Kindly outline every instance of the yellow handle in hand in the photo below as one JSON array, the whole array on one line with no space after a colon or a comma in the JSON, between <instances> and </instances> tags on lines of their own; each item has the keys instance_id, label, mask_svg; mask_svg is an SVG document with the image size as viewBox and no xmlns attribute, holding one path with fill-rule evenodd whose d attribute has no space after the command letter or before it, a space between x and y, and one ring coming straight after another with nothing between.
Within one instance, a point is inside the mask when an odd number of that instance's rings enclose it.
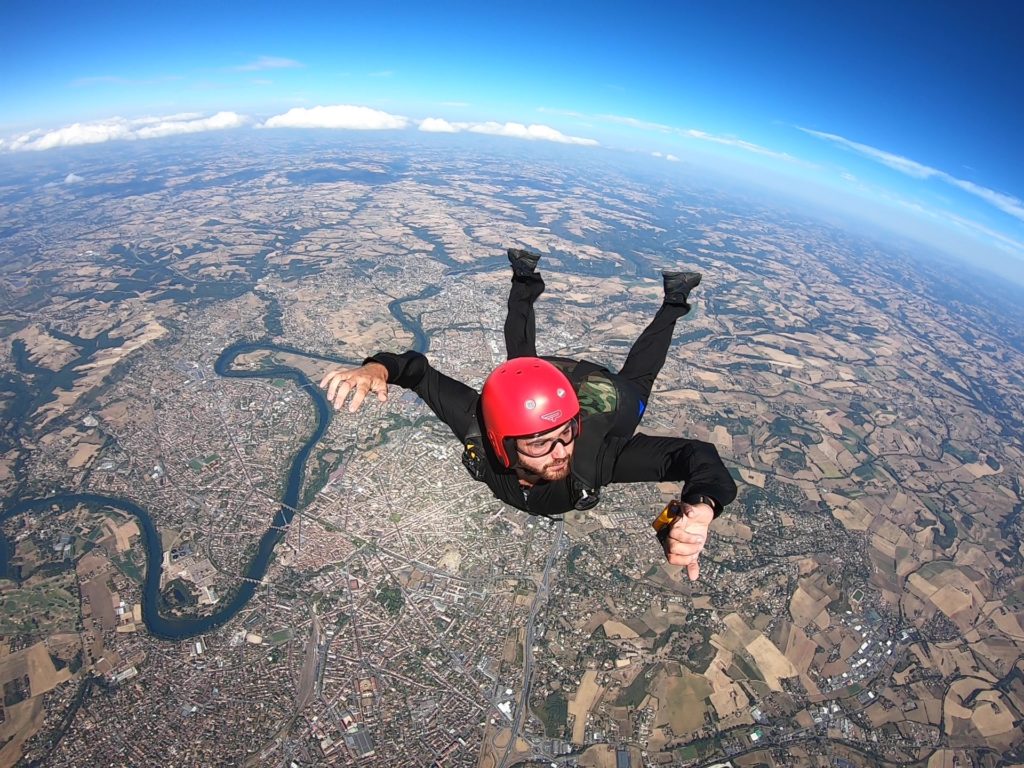
<instances>
[{"instance_id":1,"label":"yellow handle in hand","mask_svg":"<svg viewBox=\"0 0 1024 768\"><path fill-rule=\"evenodd\" d=\"M661 512L657 518L652 522L652 526L659 535L664 530L671 526L682 514L681 503L677 500L673 499Z\"/></svg>"}]
</instances>

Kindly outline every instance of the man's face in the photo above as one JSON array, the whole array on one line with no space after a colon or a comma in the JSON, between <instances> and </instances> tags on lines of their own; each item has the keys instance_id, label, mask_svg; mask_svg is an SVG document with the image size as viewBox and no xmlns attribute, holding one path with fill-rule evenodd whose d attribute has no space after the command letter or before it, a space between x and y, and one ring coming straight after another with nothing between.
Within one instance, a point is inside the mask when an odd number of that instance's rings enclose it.
<instances>
[{"instance_id":1,"label":"man's face","mask_svg":"<svg viewBox=\"0 0 1024 768\"><path fill-rule=\"evenodd\" d=\"M545 481L554 481L563 479L569 475L571 460L575 445L576 425L573 421L538 436L516 440L518 465Z\"/></svg>"}]
</instances>

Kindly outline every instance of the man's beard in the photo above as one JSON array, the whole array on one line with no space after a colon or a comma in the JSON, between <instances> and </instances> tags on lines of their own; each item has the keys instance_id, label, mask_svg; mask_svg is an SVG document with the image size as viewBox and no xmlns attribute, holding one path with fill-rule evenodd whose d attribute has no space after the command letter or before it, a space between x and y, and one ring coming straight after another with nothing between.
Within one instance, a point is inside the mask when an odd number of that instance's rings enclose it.
<instances>
[{"instance_id":1,"label":"man's beard","mask_svg":"<svg viewBox=\"0 0 1024 768\"><path fill-rule=\"evenodd\" d=\"M555 481L564 479L570 474L571 468L571 462L567 458L563 463L553 466L549 464L544 469L541 475L542 479L546 481Z\"/></svg>"}]
</instances>

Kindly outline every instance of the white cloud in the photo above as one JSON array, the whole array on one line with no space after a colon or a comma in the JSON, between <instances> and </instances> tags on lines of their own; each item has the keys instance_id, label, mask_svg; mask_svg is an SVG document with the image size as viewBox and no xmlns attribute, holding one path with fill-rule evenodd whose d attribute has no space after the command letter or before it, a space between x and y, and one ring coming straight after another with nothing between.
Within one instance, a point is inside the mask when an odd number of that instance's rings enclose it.
<instances>
[{"instance_id":1,"label":"white cloud","mask_svg":"<svg viewBox=\"0 0 1024 768\"><path fill-rule=\"evenodd\" d=\"M917 179L937 179L956 187L978 198L1020 220L1024 221L1024 201L1014 197L953 176L946 172L898 155L850 140L841 136L796 126L802 132L833 143L880 163L894 170Z\"/></svg>"},{"instance_id":2,"label":"white cloud","mask_svg":"<svg viewBox=\"0 0 1024 768\"><path fill-rule=\"evenodd\" d=\"M599 144L596 140L582 137L568 136L549 126L537 124L526 125L514 122L499 123L494 121L480 122L450 122L441 118L426 118L419 123L420 130L430 132L440 132L453 133L463 131L531 140L539 140L586 146L595 146Z\"/></svg>"},{"instance_id":3,"label":"white cloud","mask_svg":"<svg viewBox=\"0 0 1024 768\"><path fill-rule=\"evenodd\" d=\"M620 124L643 130L657 131L663 133L677 133L681 130L668 125L652 122L640 120L632 117L608 114L596 115L596 118L608 122Z\"/></svg>"},{"instance_id":4,"label":"white cloud","mask_svg":"<svg viewBox=\"0 0 1024 768\"><path fill-rule=\"evenodd\" d=\"M129 120L117 117L105 120L74 124L50 131L34 130L13 138L1 147L11 151L38 151L62 147L95 144L115 140L149 139L179 134L184 134L240 127L248 122L248 118L233 112L220 112L212 116L204 118L195 113L183 113L160 117L152 116Z\"/></svg>"},{"instance_id":5,"label":"white cloud","mask_svg":"<svg viewBox=\"0 0 1024 768\"><path fill-rule=\"evenodd\" d=\"M738 138L711 134L695 129L680 130L681 135L700 140L737 148L750 152L793 162L804 162L786 153L773 150L764 147Z\"/></svg>"},{"instance_id":6,"label":"white cloud","mask_svg":"<svg viewBox=\"0 0 1024 768\"><path fill-rule=\"evenodd\" d=\"M980 237L999 249L1020 259L1024 259L1024 243L974 220L963 217L947 210L937 210L920 203L892 193L887 190L871 190L878 197L883 198L915 212L920 215L947 225L951 225L975 237Z\"/></svg>"},{"instance_id":7,"label":"white cloud","mask_svg":"<svg viewBox=\"0 0 1024 768\"><path fill-rule=\"evenodd\" d=\"M672 154L665 154L665 159L672 162L679 162L680 160L678 157Z\"/></svg>"},{"instance_id":8,"label":"white cloud","mask_svg":"<svg viewBox=\"0 0 1024 768\"><path fill-rule=\"evenodd\" d=\"M137 137L142 139L163 137L171 135L194 133L240 127L246 123L248 119L233 112L221 111L207 118L180 120L167 120L147 125L137 131Z\"/></svg>"},{"instance_id":9,"label":"white cloud","mask_svg":"<svg viewBox=\"0 0 1024 768\"><path fill-rule=\"evenodd\" d=\"M78 123L48 132L40 132L34 131L13 139L11 148L15 151L30 150L44 150L59 147L101 143L112 140L133 138L130 124L119 117L110 120L87 123Z\"/></svg>"},{"instance_id":10,"label":"white cloud","mask_svg":"<svg viewBox=\"0 0 1024 768\"><path fill-rule=\"evenodd\" d=\"M609 114L589 115L567 110L560 110L542 107L539 111L573 117L582 120L596 120L621 125L640 130L680 136L686 138L719 144L801 165L808 165L806 162L786 153L774 150L731 136L722 136L695 129L684 129L669 125L621 115Z\"/></svg>"},{"instance_id":11,"label":"white cloud","mask_svg":"<svg viewBox=\"0 0 1024 768\"><path fill-rule=\"evenodd\" d=\"M191 121L199 119L203 117L203 113L199 112L183 112L165 116L148 116L134 119L132 123L136 125L148 125L165 122Z\"/></svg>"},{"instance_id":12,"label":"white cloud","mask_svg":"<svg viewBox=\"0 0 1024 768\"><path fill-rule=\"evenodd\" d=\"M363 106L347 105L333 105L308 108L292 108L286 113L269 118L262 126L266 128L286 127L299 128L325 128L359 130L403 129L408 125L408 118Z\"/></svg>"},{"instance_id":13,"label":"white cloud","mask_svg":"<svg viewBox=\"0 0 1024 768\"><path fill-rule=\"evenodd\" d=\"M72 172L67 175L64 180L64 184L72 184L83 181L83 177L76 174Z\"/></svg>"},{"instance_id":14,"label":"white cloud","mask_svg":"<svg viewBox=\"0 0 1024 768\"><path fill-rule=\"evenodd\" d=\"M419 130L425 132L454 133L459 132L459 128L445 120L440 118L427 118L419 122Z\"/></svg>"},{"instance_id":15,"label":"white cloud","mask_svg":"<svg viewBox=\"0 0 1024 768\"><path fill-rule=\"evenodd\" d=\"M571 110L551 108L541 106L537 108L538 112L574 118L583 121L591 120L593 116Z\"/></svg>"},{"instance_id":16,"label":"white cloud","mask_svg":"<svg viewBox=\"0 0 1024 768\"><path fill-rule=\"evenodd\" d=\"M543 140L561 143L588 146L597 146L598 142L592 139L565 135L553 127L537 124L526 125L514 122L499 123L492 121L481 123L468 123L466 130L472 132L531 140Z\"/></svg>"},{"instance_id":17,"label":"white cloud","mask_svg":"<svg viewBox=\"0 0 1024 768\"><path fill-rule=\"evenodd\" d=\"M942 178L950 183L971 194L987 202L991 205L1016 218L1024 221L1024 202L1017 198L983 187L972 182L955 178L948 174L943 173Z\"/></svg>"},{"instance_id":18,"label":"white cloud","mask_svg":"<svg viewBox=\"0 0 1024 768\"><path fill-rule=\"evenodd\" d=\"M271 69L298 68L306 66L298 61L288 58L268 56L261 56L251 62L231 68L235 71L249 72L252 71L261 71Z\"/></svg>"},{"instance_id":19,"label":"white cloud","mask_svg":"<svg viewBox=\"0 0 1024 768\"><path fill-rule=\"evenodd\" d=\"M922 179L934 176L942 172L916 162L863 144L858 143L837 135L796 126L800 131L824 140L832 142L870 158L904 174Z\"/></svg>"},{"instance_id":20,"label":"white cloud","mask_svg":"<svg viewBox=\"0 0 1024 768\"><path fill-rule=\"evenodd\" d=\"M965 229L978 233L990 239L994 245L1005 252L1013 255L1020 259L1024 259L1024 243L973 220L966 219L951 213L945 212L942 216Z\"/></svg>"}]
</instances>

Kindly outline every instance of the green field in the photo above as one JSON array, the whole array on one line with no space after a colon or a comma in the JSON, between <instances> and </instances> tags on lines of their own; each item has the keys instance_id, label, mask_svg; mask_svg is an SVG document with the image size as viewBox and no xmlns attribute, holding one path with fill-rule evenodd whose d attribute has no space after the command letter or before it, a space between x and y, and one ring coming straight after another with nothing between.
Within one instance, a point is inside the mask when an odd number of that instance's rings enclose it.
<instances>
[{"instance_id":1,"label":"green field","mask_svg":"<svg viewBox=\"0 0 1024 768\"><path fill-rule=\"evenodd\" d=\"M679 761L688 761L697 759L700 755L699 749L692 745L688 745L675 750L674 754Z\"/></svg>"},{"instance_id":2,"label":"green field","mask_svg":"<svg viewBox=\"0 0 1024 768\"><path fill-rule=\"evenodd\" d=\"M672 751L678 762L683 762L703 758L705 759L713 755L721 754L721 746L715 737L709 737L697 741Z\"/></svg>"},{"instance_id":3,"label":"green field","mask_svg":"<svg viewBox=\"0 0 1024 768\"><path fill-rule=\"evenodd\" d=\"M383 582L378 588L377 594L375 596L376 601L380 604L387 610L389 614L394 615L400 612L404 604L404 597L400 588Z\"/></svg>"},{"instance_id":4,"label":"green field","mask_svg":"<svg viewBox=\"0 0 1024 768\"><path fill-rule=\"evenodd\" d=\"M654 668L660 666L660 664L647 666L644 670L626 689L621 692L616 702L618 706L638 707L648 692L648 688L654 673Z\"/></svg>"},{"instance_id":5,"label":"green field","mask_svg":"<svg viewBox=\"0 0 1024 768\"><path fill-rule=\"evenodd\" d=\"M862 481L869 481L875 477L875 472L874 467L870 464L862 464L853 471L853 475L858 479Z\"/></svg>"},{"instance_id":6,"label":"green field","mask_svg":"<svg viewBox=\"0 0 1024 768\"><path fill-rule=\"evenodd\" d=\"M764 681L764 677L752 662L746 658L741 654L735 654L733 658L733 664L742 672L743 677L739 679L745 679L755 681Z\"/></svg>"},{"instance_id":7,"label":"green field","mask_svg":"<svg viewBox=\"0 0 1024 768\"><path fill-rule=\"evenodd\" d=\"M57 632L76 632L79 615L79 599L68 587L48 581L8 592L0 597L0 636L10 636L18 634L51 634Z\"/></svg>"},{"instance_id":8,"label":"green field","mask_svg":"<svg viewBox=\"0 0 1024 768\"><path fill-rule=\"evenodd\" d=\"M273 632L264 639L266 643L272 646L280 645L288 641L292 638L293 634L291 628L287 628Z\"/></svg>"},{"instance_id":9,"label":"green field","mask_svg":"<svg viewBox=\"0 0 1024 768\"><path fill-rule=\"evenodd\" d=\"M966 464L974 463L978 461L978 453L968 448L955 445L948 440L944 440L941 447L944 452L951 454L957 458L962 462Z\"/></svg>"},{"instance_id":10,"label":"green field","mask_svg":"<svg viewBox=\"0 0 1024 768\"><path fill-rule=\"evenodd\" d=\"M139 568L135 563L129 551L120 556L116 556L111 559L118 569L127 577L139 584L143 583L143 576Z\"/></svg>"},{"instance_id":11,"label":"green field","mask_svg":"<svg viewBox=\"0 0 1024 768\"><path fill-rule=\"evenodd\" d=\"M544 724L546 736L554 738L562 737L567 721L567 701L559 691L555 691L547 697L541 706L534 709L534 713Z\"/></svg>"},{"instance_id":12,"label":"green field","mask_svg":"<svg viewBox=\"0 0 1024 768\"><path fill-rule=\"evenodd\" d=\"M702 643L690 645L685 652L685 656L679 660L696 673L701 674L706 670L715 657L717 650L706 637Z\"/></svg>"}]
</instances>

